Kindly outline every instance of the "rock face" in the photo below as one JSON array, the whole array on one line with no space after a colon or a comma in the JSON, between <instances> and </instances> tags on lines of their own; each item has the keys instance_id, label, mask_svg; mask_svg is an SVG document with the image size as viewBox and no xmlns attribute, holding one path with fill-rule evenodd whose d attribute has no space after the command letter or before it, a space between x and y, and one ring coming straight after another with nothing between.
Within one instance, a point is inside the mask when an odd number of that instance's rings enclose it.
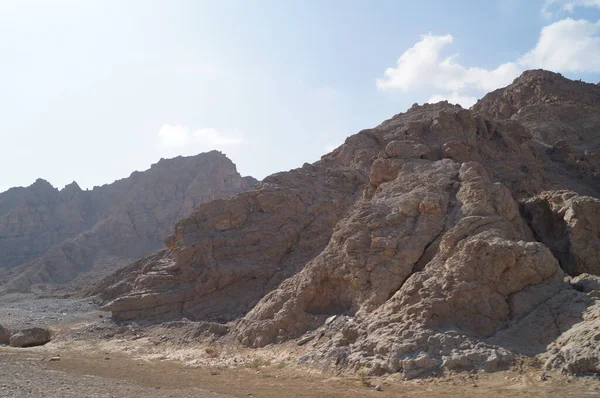
<instances>
[{"instance_id":1,"label":"rock face","mask_svg":"<svg viewBox=\"0 0 600 398\"><path fill-rule=\"evenodd\" d=\"M546 192L525 202L523 206L524 214L538 239L551 249L554 254L559 260L563 269L572 275L578 275L584 272L600 276L600 200L589 196L580 196L571 191L553 191Z\"/></svg>"},{"instance_id":2,"label":"rock face","mask_svg":"<svg viewBox=\"0 0 600 398\"><path fill-rule=\"evenodd\" d=\"M569 146L580 149L583 156L586 149L597 154L600 147L600 137L596 128L600 122L600 86L579 81L573 81L565 78L559 74L541 70L531 70L524 73L510 85L506 87L487 94L483 99L473 106L473 110L495 120L515 120L524 125L534 138L550 145L563 140Z\"/></svg>"},{"instance_id":3,"label":"rock face","mask_svg":"<svg viewBox=\"0 0 600 398\"><path fill-rule=\"evenodd\" d=\"M595 301L594 278L583 279L583 273L600 275L598 204L600 181L591 162L600 129L596 99L598 86L570 81L547 71L529 71L508 87L490 94L470 110L445 103L413 107L374 128L349 137L343 145L314 164L268 177L249 191L232 198L205 203L176 225L163 250L136 262L106 279L93 292L105 300L105 307L118 319L148 318L160 321L171 318L231 322L230 332L244 345L259 347L298 338L305 352L302 361L325 367L367 371L374 374L398 372L408 379L449 370L481 368L489 372L509 365L515 355L547 355L545 348L577 327L586 330L573 335L569 341L581 341L592 334ZM558 137L533 123L536 110L544 120L573 130L581 140L562 134L567 144L548 142ZM548 358L548 368L568 367L571 358L586 357L587 353L570 351L558 359ZM570 154L583 150L588 142L587 158L573 158ZM582 117L584 127L571 117ZM587 169L576 160L588 161Z\"/></svg>"},{"instance_id":4,"label":"rock face","mask_svg":"<svg viewBox=\"0 0 600 398\"><path fill-rule=\"evenodd\" d=\"M36 346L43 345L47 343L51 340L51 333L49 330L42 328L35 327L33 328L25 329L18 332L11 336L9 342L12 347L31 347Z\"/></svg>"},{"instance_id":5,"label":"rock face","mask_svg":"<svg viewBox=\"0 0 600 398\"><path fill-rule=\"evenodd\" d=\"M28 188L14 188L0 194L0 271L6 290L28 291L32 284L67 283L83 273L89 276L122 266L141 256L151 253L159 248L177 220L190 214L194 207L201 203L218 198L231 196L250 188L257 181L249 177L243 178L237 172L234 164L220 152L215 151L191 157L162 160L144 172L134 172L130 177L84 192L75 182L59 191L41 179Z\"/></svg>"}]
</instances>

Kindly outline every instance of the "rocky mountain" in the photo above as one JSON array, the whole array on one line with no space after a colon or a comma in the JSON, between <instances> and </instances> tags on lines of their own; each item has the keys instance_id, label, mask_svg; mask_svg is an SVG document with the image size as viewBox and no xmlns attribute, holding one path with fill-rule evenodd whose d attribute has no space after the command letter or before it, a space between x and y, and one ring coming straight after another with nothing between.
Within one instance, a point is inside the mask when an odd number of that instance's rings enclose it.
<instances>
[{"instance_id":1,"label":"rocky mountain","mask_svg":"<svg viewBox=\"0 0 600 398\"><path fill-rule=\"evenodd\" d=\"M32 285L63 284L72 281L79 276L91 277L96 274L104 274L160 248L177 220L189 215L197 205L211 200L230 196L246 190L257 182L252 177L240 177L233 162L220 152L214 151L195 156L161 160L146 171L132 173L130 177L90 190L82 190L75 182L60 190L53 187L46 181L39 179L31 186L24 188L13 188L0 194L0 273L4 291L29 291Z\"/></svg>"},{"instance_id":2,"label":"rocky mountain","mask_svg":"<svg viewBox=\"0 0 600 398\"><path fill-rule=\"evenodd\" d=\"M371 374L397 373L408 379L450 370L484 369L489 372L507 366L518 355L539 356L548 368L578 373L600 372L600 346L589 342L599 339L600 305L600 178L596 157L600 135L598 85L571 81L555 73L539 70L526 72L511 85L487 95L470 110L444 102L413 107L372 129L361 131L319 161L288 172L271 175L247 192L200 205L189 217L178 222L163 249L124 268L98 284L92 292L105 300L105 308L118 320L147 319L158 321L185 318L198 321L230 322L230 336L245 346L260 347L297 339L304 349L301 361L322 368L365 371Z\"/></svg>"}]
</instances>

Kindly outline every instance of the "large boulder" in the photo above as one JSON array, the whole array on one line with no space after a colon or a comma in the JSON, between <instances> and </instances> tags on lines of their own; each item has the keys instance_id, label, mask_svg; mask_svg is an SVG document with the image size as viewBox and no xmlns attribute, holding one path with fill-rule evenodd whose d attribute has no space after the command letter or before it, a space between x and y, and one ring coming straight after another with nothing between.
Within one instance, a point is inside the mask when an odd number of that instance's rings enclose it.
<instances>
[{"instance_id":1,"label":"large boulder","mask_svg":"<svg viewBox=\"0 0 600 398\"><path fill-rule=\"evenodd\" d=\"M9 344L14 347L30 347L43 345L47 343L51 340L51 333L48 329L36 327L22 330L16 333L10 337Z\"/></svg>"}]
</instances>

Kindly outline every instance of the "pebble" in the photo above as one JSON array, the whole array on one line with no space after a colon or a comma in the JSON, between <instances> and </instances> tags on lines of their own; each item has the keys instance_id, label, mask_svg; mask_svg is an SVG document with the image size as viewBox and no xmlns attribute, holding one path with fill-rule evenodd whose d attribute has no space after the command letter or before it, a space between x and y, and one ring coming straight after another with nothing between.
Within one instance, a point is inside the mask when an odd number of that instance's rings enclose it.
<instances>
[{"instance_id":1,"label":"pebble","mask_svg":"<svg viewBox=\"0 0 600 398\"><path fill-rule=\"evenodd\" d=\"M375 388L376 391L382 391L382 386L380 385L376 385Z\"/></svg>"}]
</instances>

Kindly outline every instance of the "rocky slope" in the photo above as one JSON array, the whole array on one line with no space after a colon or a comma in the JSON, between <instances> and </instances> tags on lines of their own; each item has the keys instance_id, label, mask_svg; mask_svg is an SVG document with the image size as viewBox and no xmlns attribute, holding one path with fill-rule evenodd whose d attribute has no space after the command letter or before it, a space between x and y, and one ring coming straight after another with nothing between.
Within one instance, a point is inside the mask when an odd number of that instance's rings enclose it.
<instances>
[{"instance_id":1,"label":"rocky slope","mask_svg":"<svg viewBox=\"0 0 600 398\"><path fill-rule=\"evenodd\" d=\"M555 73L529 70L508 87L489 94L469 111L447 103L415 106L372 129L361 131L320 161L289 172L272 175L247 192L228 199L205 203L177 224L164 250L134 263L101 282L92 293L100 295L116 319L186 319L231 321L231 332L241 344L259 347L301 337L300 343L311 341L302 360L320 366L380 373L399 372L407 378L438 373L445 370L482 368L491 371L508 365L516 355L541 355L548 367L583 372L600 370L600 349L581 341L596 337L598 287L593 275L600 275L600 180L595 159L600 130L598 86L570 81Z\"/></svg>"},{"instance_id":2,"label":"rocky slope","mask_svg":"<svg viewBox=\"0 0 600 398\"><path fill-rule=\"evenodd\" d=\"M38 180L31 186L24 188L14 188L0 194L0 269L5 290L29 291L32 284L64 284L81 275L102 274L130 262L134 259L159 249L176 221L190 214L197 205L217 198L228 197L248 189L257 182L251 177L242 178L237 172L234 164L222 153L214 151L187 158L162 159L147 171L134 173L129 177L107 185L84 191L75 182L59 191L43 180Z\"/></svg>"}]
</instances>

